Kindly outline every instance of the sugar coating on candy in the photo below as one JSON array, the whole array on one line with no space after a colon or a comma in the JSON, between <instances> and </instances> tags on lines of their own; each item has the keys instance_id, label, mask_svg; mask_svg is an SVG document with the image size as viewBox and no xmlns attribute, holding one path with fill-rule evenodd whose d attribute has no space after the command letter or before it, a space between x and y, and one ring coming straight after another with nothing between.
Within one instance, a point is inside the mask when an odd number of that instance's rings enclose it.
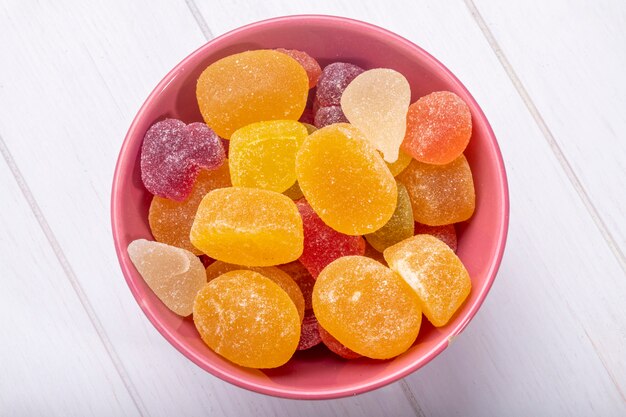
<instances>
[{"instance_id":1,"label":"sugar coating on candy","mask_svg":"<svg viewBox=\"0 0 626 417\"><path fill-rule=\"evenodd\" d=\"M305 310L312 309L312 294L315 280L307 269L298 261L276 266L288 274L296 283L299 287L304 298Z\"/></svg>"},{"instance_id":2,"label":"sugar coating on candy","mask_svg":"<svg viewBox=\"0 0 626 417\"><path fill-rule=\"evenodd\" d=\"M357 359L363 356L349 349L342 344L335 338L329 333L318 323L318 331L321 340L324 345L332 352L345 359Z\"/></svg>"},{"instance_id":3,"label":"sugar coating on candy","mask_svg":"<svg viewBox=\"0 0 626 417\"><path fill-rule=\"evenodd\" d=\"M435 237L447 244L456 254L457 248L457 237L456 230L454 224L450 224L438 226L430 226L416 222L415 221L414 230L414 235L427 234Z\"/></svg>"},{"instance_id":4,"label":"sugar coating on candy","mask_svg":"<svg viewBox=\"0 0 626 417\"><path fill-rule=\"evenodd\" d=\"M191 191L199 171L203 169L213 170L219 167L224 163L225 153L219 137L203 123L193 123L186 126L181 120L171 119L166 119L151 126L145 134L142 146L140 163L142 180L147 190L152 194L178 201L182 201L186 199Z\"/></svg>"},{"instance_id":5,"label":"sugar coating on candy","mask_svg":"<svg viewBox=\"0 0 626 417\"><path fill-rule=\"evenodd\" d=\"M388 222L382 227L373 233L364 235L368 242L377 250L383 252L386 248L414 235L414 221L410 198L404 184L397 183L398 192L396 209ZM305 253L306 251L306 224L305 226Z\"/></svg>"},{"instance_id":6,"label":"sugar coating on candy","mask_svg":"<svg viewBox=\"0 0 626 417\"><path fill-rule=\"evenodd\" d=\"M410 85L404 76L395 70L383 68L379 68L366 71L355 77L345 89L341 97L341 109L350 123L362 131L366 138L379 150L383 153L385 161L392 163L397 161L400 146L405 136L406 126L406 118L411 96Z\"/></svg>"},{"instance_id":7,"label":"sugar coating on candy","mask_svg":"<svg viewBox=\"0 0 626 417\"><path fill-rule=\"evenodd\" d=\"M350 235L360 235L372 232L383 226L391 217L395 209L397 198L397 188L394 178L378 153L357 129L347 124L334 124L318 130L312 134L305 140L296 157L296 174L301 189L309 204L326 224L339 232Z\"/></svg>"},{"instance_id":8,"label":"sugar coating on candy","mask_svg":"<svg viewBox=\"0 0 626 417\"><path fill-rule=\"evenodd\" d=\"M315 279L323 269L334 260L341 257L351 255L363 255L365 250L365 240L360 236L351 236L339 232L326 225L323 221L312 208L305 199L295 201L302 218L304 234L304 249L299 261L304 265Z\"/></svg>"},{"instance_id":9,"label":"sugar coating on candy","mask_svg":"<svg viewBox=\"0 0 626 417\"><path fill-rule=\"evenodd\" d=\"M148 219L152 234L157 241L187 250L199 256L202 252L192 245L189 239L189 234L200 202L207 193L215 189L229 187L231 183L227 160L222 166L212 171L204 170L200 171L189 196L186 200L179 202L157 196L153 197L149 210Z\"/></svg>"},{"instance_id":10,"label":"sugar coating on candy","mask_svg":"<svg viewBox=\"0 0 626 417\"><path fill-rule=\"evenodd\" d=\"M297 181L291 186L291 187L283 192L283 194L295 201L300 199L304 196L301 190Z\"/></svg>"},{"instance_id":11,"label":"sugar coating on candy","mask_svg":"<svg viewBox=\"0 0 626 417\"><path fill-rule=\"evenodd\" d=\"M305 317L305 301L301 290L297 283L293 280L289 274L276 267L248 267L240 265L235 265L220 261L216 261L206 268L206 277L209 282L214 279L225 273L237 270L250 270L259 273L279 285L289 296L295 305L301 320Z\"/></svg>"},{"instance_id":12,"label":"sugar coating on candy","mask_svg":"<svg viewBox=\"0 0 626 417\"><path fill-rule=\"evenodd\" d=\"M197 83L196 94L200 111L206 123L221 137L229 139L234 131L242 127L255 122L273 120L298 120L302 114L306 104L309 87L309 81L306 71L298 62L286 54L271 50L256 50L234 54L219 60L208 66L201 74Z\"/></svg>"},{"instance_id":13,"label":"sugar coating on candy","mask_svg":"<svg viewBox=\"0 0 626 417\"><path fill-rule=\"evenodd\" d=\"M405 185L410 197L415 221L432 226L451 224L467 220L472 216L475 208L475 193L472 175L469 165L465 157L461 155L451 163L444 165L437 165L427 164L412 160L408 167L398 176L399 181Z\"/></svg>"},{"instance_id":14,"label":"sugar coating on candy","mask_svg":"<svg viewBox=\"0 0 626 417\"><path fill-rule=\"evenodd\" d=\"M311 348L321 343L322 342L318 328L318 322L312 310L308 310L306 314L302 323L300 339L297 350L306 350Z\"/></svg>"},{"instance_id":15,"label":"sugar coating on candy","mask_svg":"<svg viewBox=\"0 0 626 417\"><path fill-rule=\"evenodd\" d=\"M204 286L206 280L202 263L194 254L188 251L161 243L141 239L131 241L127 249L130 259L148 286L167 307L175 313L181 316L187 316L191 314L194 300L198 291Z\"/></svg>"},{"instance_id":16,"label":"sugar coating on candy","mask_svg":"<svg viewBox=\"0 0 626 417\"><path fill-rule=\"evenodd\" d=\"M339 123L347 123L348 121L342 110L340 106L328 106L326 107L320 107L315 113L314 120L314 124L317 128L321 128L332 124Z\"/></svg>"},{"instance_id":17,"label":"sugar coating on candy","mask_svg":"<svg viewBox=\"0 0 626 417\"><path fill-rule=\"evenodd\" d=\"M417 296L410 286L396 273L370 258L359 256L347 256L335 260L322 271L317 279L313 294L313 309L320 325L346 347L366 357L377 359L388 359L404 352L415 342L421 323L421 310Z\"/></svg>"},{"instance_id":18,"label":"sugar coating on candy","mask_svg":"<svg viewBox=\"0 0 626 417\"><path fill-rule=\"evenodd\" d=\"M446 324L463 303L471 291L471 282L469 274L461 261L445 243L430 235L416 235L385 250L383 254L391 269L395 270L412 287L419 298L424 314L434 326L440 327Z\"/></svg>"},{"instance_id":19,"label":"sugar coating on candy","mask_svg":"<svg viewBox=\"0 0 626 417\"><path fill-rule=\"evenodd\" d=\"M288 55L294 59L303 67L307 74L309 81L309 88L315 87L317 83L321 73L321 68L317 61L307 53L303 51L297 50L293 50L281 48L278 48L275 50L284 53Z\"/></svg>"},{"instance_id":20,"label":"sugar coating on candy","mask_svg":"<svg viewBox=\"0 0 626 417\"><path fill-rule=\"evenodd\" d=\"M215 259L234 264L250 266L269 266L286 263L296 260L303 252L303 231L301 218L294 202L284 195L271 191L258 189L231 187L211 191L204 197L199 206L190 233L191 243L205 253Z\"/></svg>"},{"instance_id":21,"label":"sugar coating on candy","mask_svg":"<svg viewBox=\"0 0 626 417\"><path fill-rule=\"evenodd\" d=\"M296 153L308 134L306 127L297 121L289 120L277 120L254 123L241 128L234 132L230 139L229 162L232 184L236 187L244 187L259 188L279 192L284 192L296 182L295 165Z\"/></svg>"},{"instance_id":22,"label":"sugar coating on candy","mask_svg":"<svg viewBox=\"0 0 626 417\"><path fill-rule=\"evenodd\" d=\"M340 105L341 97L344 91L351 81L364 71L363 69L350 63L337 62L328 65L323 69L318 81L316 95L316 99L321 107L336 106Z\"/></svg>"},{"instance_id":23,"label":"sugar coating on candy","mask_svg":"<svg viewBox=\"0 0 626 417\"><path fill-rule=\"evenodd\" d=\"M300 339L300 318L292 301L280 287L269 279L254 271L238 270L223 274L205 285L198 294L193 305L193 313L194 323L203 341L214 351L225 358L241 366L255 368L274 368L285 364L295 352Z\"/></svg>"},{"instance_id":24,"label":"sugar coating on candy","mask_svg":"<svg viewBox=\"0 0 626 417\"><path fill-rule=\"evenodd\" d=\"M472 132L472 123L470 110L466 103L457 95L448 91L441 91L432 93L421 98L409 107L406 121L407 125L406 134L401 148L418 161L433 164L448 164L460 156L468 145Z\"/></svg>"},{"instance_id":25,"label":"sugar coating on candy","mask_svg":"<svg viewBox=\"0 0 626 417\"><path fill-rule=\"evenodd\" d=\"M391 163L387 162L386 163L390 171L394 177L398 176L402 171L407 168L413 158L401 150L399 152L398 158L395 162Z\"/></svg>"}]
</instances>

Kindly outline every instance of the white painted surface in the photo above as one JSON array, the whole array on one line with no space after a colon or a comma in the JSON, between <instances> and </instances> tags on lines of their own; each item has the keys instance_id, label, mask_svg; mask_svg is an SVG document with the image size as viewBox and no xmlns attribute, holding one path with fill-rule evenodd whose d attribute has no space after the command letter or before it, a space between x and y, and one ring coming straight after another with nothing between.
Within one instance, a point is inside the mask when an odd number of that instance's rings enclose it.
<instances>
[{"instance_id":1,"label":"white painted surface","mask_svg":"<svg viewBox=\"0 0 626 417\"><path fill-rule=\"evenodd\" d=\"M511 3L480 1L309 2L273 1L257 2L114 1L101 5L70 1L33 3L11 0L0 5L0 136L4 159L0 161L0 262L4 279L0 299L0 330L4 336L0 349L0 415L300 415L424 415L428 416L541 415L626 415L626 277L624 271L624 179L626 89L620 69L626 67L626 6L619 0L587 8L585 2ZM507 250L498 278L481 312L450 348L429 365L399 383L365 395L335 401L301 402L265 397L230 386L202 371L169 346L144 318L123 281L112 246L108 213L110 185L116 156L130 121L151 89L172 66L210 37L261 18L298 13L324 13L348 16L378 24L412 40L436 56L462 80L482 106L499 139L508 172L511 195L511 224Z\"/></svg>"}]
</instances>

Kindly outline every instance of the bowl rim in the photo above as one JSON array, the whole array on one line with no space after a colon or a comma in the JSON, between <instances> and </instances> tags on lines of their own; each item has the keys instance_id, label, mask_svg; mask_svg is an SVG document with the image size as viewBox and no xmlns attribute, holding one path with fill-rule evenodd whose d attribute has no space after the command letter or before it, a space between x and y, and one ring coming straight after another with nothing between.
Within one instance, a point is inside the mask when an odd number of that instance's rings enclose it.
<instances>
[{"instance_id":1,"label":"bowl rim","mask_svg":"<svg viewBox=\"0 0 626 417\"><path fill-rule=\"evenodd\" d=\"M474 98L464 85L452 72L433 56L416 44L393 32L373 24L354 19L339 16L319 14L301 14L276 17L250 23L227 32L206 42L186 57L167 73L148 96L133 119L123 142L116 164L112 183L110 212L113 238L117 257L125 280L138 304L151 323L166 340L181 353L201 368L223 380L240 387L255 392L285 398L306 400L339 398L364 393L381 387L396 381L419 369L440 354L467 326L479 310L492 286L501 263L505 248L509 224L509 197L507 176L501 152L493 130L482 110ZM427 60L462 89L469 99L471 107L476 110L474 116L486 129L486 134L494 149L495 161L500 178L501 209L499 215L503 221L497 233L496 255L489 267L485 284L462 321L449 331L450 335L439 342L425 355L392 373L386 373L373 382L358 383L343 387L316 391L278 387L271 387L234 375L222 371L193 353L171 333L158 317L141 300L140 292L131 278L130 264L122 260L127 249L121 246L121 227L118 223L123 211L121 189L123 179L120 173L129 152L130 141L136 134L137 126L152 102L187 64L212 46L238 34L266 26L287 22L291 24L295 21L305 23L313 21L331 21L338 24L349 25L382 36L413 50Z\"/></svg>"}]
</instances>

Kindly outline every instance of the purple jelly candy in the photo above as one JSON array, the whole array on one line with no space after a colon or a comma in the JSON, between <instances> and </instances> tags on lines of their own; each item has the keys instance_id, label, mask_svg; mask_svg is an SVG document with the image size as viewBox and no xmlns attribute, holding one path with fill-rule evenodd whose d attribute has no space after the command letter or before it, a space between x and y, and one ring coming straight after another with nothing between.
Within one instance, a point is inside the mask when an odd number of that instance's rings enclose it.
<instances>
[{"instance_id":1,"label":"purple jelly candy","mask_svg":"<svg viewBox=\"0 0 626 417\"><path fill-rule=\"evenodd\" d=\"M316 95L319 105L323 107L340 105L341 96L344 90L353 79L365 70L355 65L347 63L337 62L329 65L324 68L318 81Z\"/></svg>"},{"instance_id":2,"label":"purple jelly candy","mask_svg":"<svg viewBox=\"0 0 626 417\"><path fill-rule=\"evenodd\" d=\"M173 119L166 119L151 126L145 134L141 152L141 170L142 180L147 190L155 195L178 201L184 201L191 192L198 173L202 169L212 170L221 166L225 159L225 152L220 138L205 123L192 123L188 125L179 120Z\"/></svg>"},{"instance_id":3,"label":"purple jelly candy","mask_svg":"<svg viewBox=\"0 0 626 417\"><path fill-rule=\"evenodd\" d=\"M336 123L348 123L348 120L345 116L340 106L330 106L326 107L320 107L315 115L314 119L314 123L315 127L320 128Z\"/></svg>"}]
</instances>

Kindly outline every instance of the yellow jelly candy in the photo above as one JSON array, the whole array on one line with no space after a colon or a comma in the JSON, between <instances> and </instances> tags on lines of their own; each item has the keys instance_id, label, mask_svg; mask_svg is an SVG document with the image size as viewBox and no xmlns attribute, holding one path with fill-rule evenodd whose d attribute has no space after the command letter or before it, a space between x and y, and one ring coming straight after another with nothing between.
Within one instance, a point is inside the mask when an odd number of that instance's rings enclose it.
<instances>
[{"instance_id":1,"label":"yellow jelly candy","mask_svg":"<svg viewBox=\"0 0 626 417\"><path fill-rule=\"evenodd\" d=\"M305 302L303 294L298 285L291 277L291 276L282 270L276 267L249 267L231 264L220 261L216 261L206 268L206 272L207 280L210 281L227 272L238 270L249 270L257 272L279 285L289 296L295 305L301 320L304 320Z\"/></svg>"},{"instance_id":2,"label":"yellow jelly candy","mask_svg":"<svg viewBox=\"0 0 626 417\"><path fill-rule=\"evenodd\" d=\"M218 188L225 188L231 185L227 160L223 165L217 169L212 171L204 170L200 171L190 195L185 201L180 202L157 196L153 196L149 211L148 220L152 234L157 241L188 250L197 255L203 253L192 245L189 239L189 235L197 209L202 199L208 192Z\"/></svg>"},{"instance_id":3,"label":"yellow jelly candy","mask_svg":"<svg viewBox=\"0 0 626 417\"><path fill-rule=\"evenodd\" d=\"M371 234L365 235L366 240L379 252L383 252L386 248L407 238L413 236L414 228L414 222L410 198L404 185L397 182L398 192L396 210L389 221L381 228Z\"/></svg>"},{"instance_id":4,"label":"yellow jelly candy","mask_svg":"<svg viewBox=\"0 0 626 417\"><path fill-rule=\"evenodd\" d=\"M471 289L471 282L468 272L460 260L447 244L430 235L417 235L386 249L383 254L391 269L401 275L404 279L415 291L420 300L424 314L434 326L442 326L446 324L466 299Z\"/></svg>"},{"instance_id":5,"label":"yellow jelly candy","mask_svg":"<svg viewBox=\"0 0 626 417\"><path fill-rule=\"evenodd\" d=\"M353 351L367 357L378 359L387 359L405 352L415 341L421 325L421 312L418 299L414 291L399 275L370 258L359 256L347 256L335 260L322 271L316 281L313 293L313 308L320 325L341 343Z\"/></svg>"},{"instance_id":6,"label":"yellow jelly candy","mask_svg":"<svg viewBox=\"0 0 626 417\"><path fill-rule=\"evenodd\" d=\"M296 308L286 292L269 279L254 271L236 270L222 275L206 284L197 295L193 307L193 315L194 323L203 341L218 354L241 366L255 368L273 368L283 365L292 357L299 343L301 322Z\"/></svg>"},{"instance_id":7,"label":"yellow jelly candy","mask_svg":"<svg viewBox=\"0 0 626 417\"><path fill-rule=\"evenodd\" d=\"M229 150L229 161L231 177L233 186L242 187L260 188L278 192L284 192L296 182L295 163L296 153L308 134L306 127L297 121L289 120L277 120L254 123L241 128L234 132L230 139Z\"/></svg>"},{"instance_id":8,"label":"yellow jelly candy","mask_svg":"<svg viewBox=\"0 0 626 417\"><path fill-rule=\"evenodd\" d=\"M204 268L200 260L192 252L161 243L143 239L139 239L130 243L127 249L130 258L134 265L149 287L166 306L175 313L182 316L187 316L191 314L194 299L197 293L206 283Z\"/></svg>"},{"instance_id":9,"label":"yellow jelly candy","mask_svg":"<svg viewBox=\"0 0 626 417\"><path fill-rule=\"evenodd\" d=\"M460 222L468 219L472 216L475 206L475 193L472 175L469 165L465 157L462 155L447 165L432 165L412 160L408 167L397 177L406 187L410 197L415 221L431 226L445 225Z\"/></svg>"},{"instance_id":10,"label":"yellow jelly candy","mask_svg":"<svg viewBox=\"0 0 626 417\"><path fill-rule=\"evenodd\" d=\"M406 130L406 118L411 96L410 85L404 76L395 70L383 68L378 68L365 71L352 80L341 95L341 109L351 124L360 129L373 146L383 153L385 161L392 163L397 161L400 146L404 139Z\"/></svg>"},{"instance_id":11,"label":"yellow jelly candy","mask_svg":"<svg viewBox=\"0 0 626 417\"><path fill-rule=\"evenodd\" d=\"M407 168L412 159L409 155L400 150L397 161L392 163L386 162L387 165L394 178L402 172Z\"/></svg>"},{"instance_id":12,"label":"yellow jelly candy","mask_svg":"<svg viewBox=\"0 0 626 417\"><path fill-rule=\"evenodd\" d=\"M205 196L199 206L190 234L191 243L212 258L234 264L250 266L269 266L286 263L296 260L303 252L303 228L302 221L295 203L287 197L276 192L258 189L231 187L212 191Z\"/></svg>"},{"instance_id":13,"label":"yellow jelly candy","mask_svg":"<svg viewBox=\"0 0 626 417\"><path fill-rule=\"evenodd\" d=\"M397 197L397 188L394 178L378 153L357 129L347 124L342 123L331 125L318 130L306 139L298 152L296 160L296 173L300 187L310 205L326 224L337 231L350 235L360 235L373 232L383 226L391 217L395 209Z\"/></svg>"},{"instance_id":14,"label":"yellow jelly candy","mask_svg":"<svg viewBox=\"0 0 626 417\"><path fill-rule=\"evenodd\" d=\"M200 111L207 125L221 137L229 139L234 131L242 127L255 122L280 119L297 120L302 114L306 104L309 87L308 77L302 66L295 60L286 54L271 50L257 50L234 54L216 61L205 69L197 81L196 94Z\"/></svg>"}]
</instances>

